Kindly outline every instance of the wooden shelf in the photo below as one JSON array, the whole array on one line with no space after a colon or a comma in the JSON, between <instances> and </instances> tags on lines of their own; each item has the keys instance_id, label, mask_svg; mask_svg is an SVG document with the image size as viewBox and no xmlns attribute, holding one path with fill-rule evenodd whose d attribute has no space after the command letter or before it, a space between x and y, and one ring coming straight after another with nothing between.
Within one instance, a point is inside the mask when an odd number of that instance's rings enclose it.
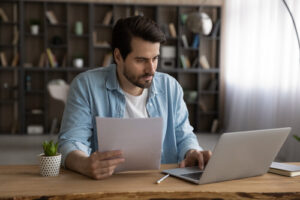
<instances>
[{"instance_id":1,"label":"wooden shelf","mask_svg":"<svg viewBox=\"0 0 300 200\"><path fill-rule=\"evenodd\" d=\"M48 82L54 79L64 79L69 85L77 74L97 67L102 65L105 55L111 51L111 46L98 46L94 44L93 34L96 30L98 43L105 41L111 44L113 24L121 17L131 16L137 11L151 18L161 26L168 27L168 24L173 23L175 27L177 36L172 38L167 32L166 45L175 46L174 67L170 68L162 67L161 59L157 71L167 73L174 77L181 85L184 90L192 90L198 93L197 101L187 102L190 115L190 121L196 132L209 132L212 120L216 119L220 120L218 105L220 97L219 87L220 68L220 47L221 39L220 34L214 37L199 35L199 48L188 47L184 48L180 37L185 33L190 43L194 35L180 22L180 15L184 13L190 13L194 11L199 11L200 7L204 8L214 23L221 19L221 13L223 0L213 0L201 2L192 0L182 1L177 0L173 1L168 0L164 1L154 0L149 1L135 0L124 1L120 0L59 0L55 1L45 0L34 1L30 0L1 0L0 5L8 15L8 22L0 22L0 34L4 39L0 38L0 49L5 52L9 65L15 53L19 53L20 59L17 67L0 67L0 84L5 81L12 85L18 85L18 89L14 92L20 99L9 101L0 98L0 105L18 103L17 110L13 110L13 106L8 110L0 106L0 116L9 113L9 118L14 119L14 112L18 113L19 134L26 134L27 126L37 120L35 114L29 114L28 111L34 107L43 107L43 114L38 116L38 123L42 124L45 133L49 133L53 117L61 121L62 115L52 111L59 108L49 96L47 89ZM199 64L193 68L182 68L180 58L182 54L192 62L198 56L205 55L211 67L210 69L202 69ZM49 47L55 56L58 66L64 63L64 67L50 67L50 63L46 61L40 64L42 53L46 51ZM30 34L29 23L33 19L37 19L41 22L39 35ZM73 68L73 58L78 56L84 58L84 68ZM51 10L55 15L59 24L51 24L44 13ZM207 98L206 104L213 111L203 112L199 103L199 98ZM75 35L74 28L77 21L81 21L83 26L83 35ZM13 32L16 27L19 33L19 40L17 45L11 45ZM105 14L110 11L113 13L112 20L108 25L102 24ZM217 81L216 91L206 90L213 76ZM51 44L51 39L56 36L60 37L63 42L60 46ZM13 19L13 7L17 7L17 19ZM32 90L26 91L26 84L31 84ZM30 63L33 67L25 67L26 63ZM0 133L7 131L0 129Z\"/></svg>"}]
</instances>

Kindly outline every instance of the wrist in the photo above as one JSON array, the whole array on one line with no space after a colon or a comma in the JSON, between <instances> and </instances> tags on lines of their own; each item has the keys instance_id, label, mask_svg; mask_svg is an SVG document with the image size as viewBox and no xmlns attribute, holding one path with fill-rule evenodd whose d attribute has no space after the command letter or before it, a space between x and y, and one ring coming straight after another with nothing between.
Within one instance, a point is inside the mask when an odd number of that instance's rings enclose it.
<instances>
[{"instance_id":1,"label":"wrist","mask_svg":"<svg viewBox=\"0 0 300 200\"><path fill-rule=\"evenodd\" d=\"M66 166L67 168L78 172L82 174L86 174L87 173L88 157L85 153L79 150L75 150L70 153L69 154L66 159Z\"/></svg>"}]
</instances>

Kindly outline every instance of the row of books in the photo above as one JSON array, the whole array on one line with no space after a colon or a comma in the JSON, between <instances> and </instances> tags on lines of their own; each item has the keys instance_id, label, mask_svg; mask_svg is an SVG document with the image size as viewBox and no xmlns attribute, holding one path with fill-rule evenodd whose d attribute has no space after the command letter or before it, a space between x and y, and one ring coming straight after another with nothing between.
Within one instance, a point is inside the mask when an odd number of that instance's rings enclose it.
<instances>
[{"instance_id":1,"label":"row of books","mask_svg":"<svg viewBox=\"0 0 300 200\"><path fill-rule=\"evenodd\" d=\"M8 17L4 10L1 8L0 9L0 19L4 22L8 22Z\"/></svg>"},{"instance_id":2,"label":"row of books","mask_svg":"<svg viewBox=\"0 0 300 200\"><path fill-rule=\"evenodd\" d=\"M48 63L51 68L55 68L59 66L64 67L66 67L67 57L66 55L64 56L60 66L57 59L55 55L50 48L47 48L46 51L41 53L39 60L38 66L41 67L48 66ZM102 66L107 66L113 62L113 57L111 52L105 54L103 59ZM1 67L9 67L5 52L0 52L0 61ZM10 65L11 67L15 67L18 65L19 61L19 54L17 53L15 53ZM30 67L33 65L29 63L28 63L24 65L26 66L24 67Z\"/></svg>"},{"instance_id":3,"label":"row of books","mask_svg":"<svg viewBox=\"0 0 300 200\"><path fill-rule=\"evenodd\" d=\"M51 24L55 25L58 24L58 20L56 16L52 10L49 10L45 12L46 16L50 23ZM107 11L105 15L102 22L103 25L110 25L112 22L113 12L111 11Z\"/></svg>"},{"instance_id":4,"label":"row of books","mask_svg":"<svg viewBox=\"0 0 300 200\"><path fill-rule=\"evenodd\" d=\"M177 37L177 33L174 23L170 23L168 24L164 24L160 26L162 27L160 27L163 32L165 33L166 37L170 37L175 38Z\"/></svg>"},{"instance_id":5,"label":"row of books","mask_svg":"<svg viewBox=\"0 0 300 200\"><path fill-rule=\"evenodd\" d=\"M200 37L199 39L199 34L196 34L194 35L192 44L190 46L188 40L185 34L182 34L181 37L182 43L184 48L190 48L188 47L197 48L199 47L199 43Z\"/></svg>"},{"instance_id":6,"label":"row of books","mask_svg":"<svg viewBox=\"0 0 300 200\"><path fill-rule=\"evenodd\" d=\"M161 28L166 35L167 37L171 37L176 38L177 36L177 32L174 23L169 23L168 26L164 25L161 26ZM211 32L208 36L213 37L218 37L220 33L220 28L221 22L219 18L215 23ZM193 43L192 41L191 47L196 48L198 47L199 43L199 34L195 34L193 38ZM181 37L182 42L184 47L189 47L186 35L184 34L182 34ZM184 19L180 19L182 20L186 20L185 17ZM185 14L184 16L186 16Z\"/></svg>"},{"instance_id":7,"label":"row of books","mask_svg":"<svg viewBox=\"0 0 300 200\"><path fill-rule=\"evenodd\" d=\"M180 60L182 68L186 69L193 68L197 68L199 66L204 69L209 69L211 68L209 63L205 55L201 55L200 57L196 57L193 61L192 63L191 63L189 58L186 56L182 54L180 56Z\"/></svg>"},{"instance_id":8,"label":"row of books","mask_svg":"<svg viewBox=\"0 0 300 200\"><path fill-rule=\"evenodd\" d=\"M8 63L5 52L0 52L0 63L2 67L8 67ZM10 66L12 67L16 67L18 65L19 61L19 53L15 53L11 61L11 62Z\"/></svg>"},{"instance_id":9,"label":"row of books","mask_svg":"<svg viewBox=\"0 0 300 200\"><path fill-rule=\"evenodd\" d=\"M9 18L4 9L2 8L0 8L0 21L5 22L5 23L9 22ZM13 14L12 18L13 17L12 21L15 22L17 22L18 18L17 20L18 13L17 15L18 12L17 9L17 5L15 4L14 3L13 10Z\"/></svg>"},{"instance_id":10,"label":"row of books","mask_svg":"<svg viewBox=\"0 0 300 200\"><path fill-rule=\"evenodd\" d=\"M66 67L66 63L67 57L65 54L62 61L60 65L58 62L58 60L57 58L50 48L48 48L43 52L42 52L39 58L39 61L37 66L41 67L50 66L52 68L56 68L60 66L62 67ZM31 63L26 63L25 62L24 67L31 67L34 65Z\"/></svg>"}]
</instances>

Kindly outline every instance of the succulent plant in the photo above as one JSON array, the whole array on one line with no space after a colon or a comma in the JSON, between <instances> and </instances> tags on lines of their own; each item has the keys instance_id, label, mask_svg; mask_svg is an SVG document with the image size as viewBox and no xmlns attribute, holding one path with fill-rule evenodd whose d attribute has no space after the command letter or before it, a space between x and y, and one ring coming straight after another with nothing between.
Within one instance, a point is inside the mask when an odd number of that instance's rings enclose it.
<instances>
[{"instance_id":1,"label":"succulent plant","mask_svg":"<svg viewBox=\"0 0 300 200\"><path fill-rule=\"evenodd\" d=\"M293 136L296 140L300 142L300 137L296 135L293 135Z\"/></svg>"},{"instance_id":2,"label":"succulent plant","mask_svg":"<svg viewBox=\"0 0 300 200\"><path fill-rule=\"evenodd\" d=\"M45 156L55 156L57 153L58 146L58 142L57 142L54 144L52 140L50 142L46 141L43 142L43 147Z\"/></svg>"}]
</instances>

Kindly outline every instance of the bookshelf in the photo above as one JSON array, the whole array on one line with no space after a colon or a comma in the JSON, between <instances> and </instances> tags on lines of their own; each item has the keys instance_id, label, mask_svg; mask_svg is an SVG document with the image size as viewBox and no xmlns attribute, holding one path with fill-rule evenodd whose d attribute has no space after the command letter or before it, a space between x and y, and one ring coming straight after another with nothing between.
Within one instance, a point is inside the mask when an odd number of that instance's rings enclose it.
<instances>
[{"instance_id":1,"label":"bookshelf","mask_svg":"<svg viewBox=\"0 0 300 200\"><path fill-rule=\"evenodd\" d=\"M213 126L217 127L217 131L221 129L216 123L221 124L220 97L220 30L213 34L215 26L221 19L222 3L216 3L201 5L200 3L186 4L175 3L158 4L135 1L123 3L119 1L108 2L92 1L62 1L2 0L0 6L8 19L4 19L0 12L0 134L27 134L27 128L32 125L42 127L44 135L49 133L54 121L58 122L54 132L58 131L64 107L63 103L50 98L47 88L47 83L54 79L63 79L69 84L75 76L83 71L102 66L111 62L111 34L114 23L120 18L139 14L149 17L156 21L165 32L168 40L161 48L162 57L159 62L158 71L167 73L177 79L184 89L184 96L189 112L190 121L197 133L210 133ZM204 12L208 14L214 25L211 34L207 35L193 33L186 24L186 17L195 12ZM81 60L83 66L78 66L74 63L75 58ZM1 58L1 53L5 54L6 65ZM56 59L51 60L47 48ZM39 27L37 32L32 26L37 24ZM47 16L49 12L52 17Z\"/></svg>"}]
</instances>

